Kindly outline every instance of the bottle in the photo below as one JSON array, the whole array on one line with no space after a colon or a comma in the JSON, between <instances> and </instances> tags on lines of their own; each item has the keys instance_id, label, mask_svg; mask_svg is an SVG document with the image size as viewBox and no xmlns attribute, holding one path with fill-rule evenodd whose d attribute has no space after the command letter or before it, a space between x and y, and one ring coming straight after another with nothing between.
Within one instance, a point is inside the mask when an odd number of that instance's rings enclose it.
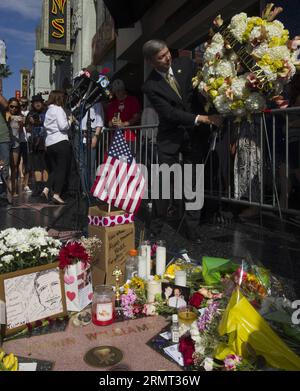
<instances>
[{"instance_id":1,"label":"bottle","mask_svg":"<svg viewBox=\"0 0 300 391\"><path fill-rule=\"evenodd\" d=\"M125 270L125 281L130 280L135 276L138 275L138 251L134 249L133 249L129 251L129 255L126 261Z\"/></svg>"},{"instance_id":2,"label":"bottle","mask_svg":"<svg viewBox=\"0 0 300 391\"><path fill-rule=\"evenodd\" d=\"M172 317L172 321L171 332L172 342L174 343L178 343L179 341L179 329L178 316L177 314L173 314Z\"/></svg>"}]
</instances>

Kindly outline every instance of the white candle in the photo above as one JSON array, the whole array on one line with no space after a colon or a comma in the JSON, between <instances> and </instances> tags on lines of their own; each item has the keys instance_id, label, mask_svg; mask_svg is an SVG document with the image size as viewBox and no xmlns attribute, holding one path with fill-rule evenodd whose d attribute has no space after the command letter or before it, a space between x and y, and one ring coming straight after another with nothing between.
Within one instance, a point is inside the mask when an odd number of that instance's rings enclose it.
<instances>
[{"instance_id":1,"label":"white candle","mask_svg":"<svg viewBox=\"0 0 300 391\"><path fill-rule=\"evenodd\" d=\"M166 268L166 248L163 241L157 243L156 256L156 275L162 276L165 272Z\"/></svg>"},{"instance_id":2,"label":"white candle","mask_svg":"<svg viewBox=\"0 0 300 391\"><path fill-rule=\"evenodd\" d=\"M149 279L151 275L151 247L149 243L150 242L146 242L141 245L141 256L146 258L146 279Z\"/></svg>"},{"instance_id":3,"label":"white candle","mask_svg":"<svg viewBox=\"0 0 300 391\"><path fill-rule=\"evenodd\" d=\"M182 270L178 271L177 271L175 275L175 285L180 286L186 287L186 271Z\"/></svg>"},{"instance_id":4,"label":"white candle","mask_svg":"<svg viewBox=\"0 0 300 391\"><path fill-rule=\"evenodd\" d=\"M162 293L162 286L161 281L152 280L148 282L147 297L148 304L149 303L153 303L155 300L155 296Z\"/></svg>"},{"instance_id":5,"label":"white candle","mask_svg":"<svg viewBox=\"0 0 300 391\"><path fill-rule=\"evenodd\" d=\"M139 256L138 259L138 276L143 279L146 280L147 278L147 258L143 256Z\"/></svg>"}]
</instances>

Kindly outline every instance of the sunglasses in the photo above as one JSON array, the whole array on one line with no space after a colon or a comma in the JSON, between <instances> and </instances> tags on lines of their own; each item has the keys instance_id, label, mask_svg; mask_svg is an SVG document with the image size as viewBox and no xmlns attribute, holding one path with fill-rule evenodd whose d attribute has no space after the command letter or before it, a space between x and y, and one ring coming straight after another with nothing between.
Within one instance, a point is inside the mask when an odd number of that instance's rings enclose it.
<instances>
[{"instance_id":1,"label":"sunglasses","mask_svg":"<svg viewBox=\"0 0 300 391\"><path fill-rule=\"evenodd\" d=\"M21 103L20 106L23 107L27 106L28 105L27 101L26 103Z\"/></svg>"},{"instance_id":2,"label":"sunglasses","mask_svg":"<svg viewBox=\"0 0 300 391\"><path fill-rule=\"evenodd\" d=\"M10 105L9 108L12 109L17 109L20 107L15 105Z\"/></svg>"}]
</instances>

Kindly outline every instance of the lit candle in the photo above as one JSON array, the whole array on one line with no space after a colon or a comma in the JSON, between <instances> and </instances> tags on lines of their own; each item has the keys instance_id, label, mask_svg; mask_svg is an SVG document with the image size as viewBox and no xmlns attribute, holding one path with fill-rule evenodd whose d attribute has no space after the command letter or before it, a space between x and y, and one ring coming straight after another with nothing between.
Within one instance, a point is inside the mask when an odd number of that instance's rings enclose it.
<instances>
[{"instance_id":1,"label":"lit candle","mask_svg":"<svg viewBox=\"0 0 300 391\"><path fill-rule=\"evenodd\" d=\"M178 313L179 325L184 324L188 326L190 326L193 322L197 320L198 316L192 309L192 307L188 306L187 307L179 309Z\"/></svg>"},{"instance_id":2,"label":"lit candle","mask_svg":"<svg viewBox=\"0 0 300 391\"><path fill-rule=\"evenodd\" d=\"M143 279L146 280L147 278L147 258L143 256L139 255L141 256L138 256L138 276Z\"/></svg>"},{"instance_id":3,"label":"lit candle","mask_svg":"<svg viewBox=\"0 0 300 391\"><path fill-rule=\"evenodd\" d=\"M162 293L162 286L161 281L152 280L148 282L147 297L147 302L149 303L153 303L155 300L155 296Z\"/></svg>"},{"instance_id":4,"label":"lit candle","mask_svg":"<svg viewBox=\"0 0 300 391\"><path fill-rule=\"evenodd\" d=\"M141 256L145 258L146 260L146 277L147 281L150 277L151 275L151 248L150 243L151 242L147 241L142 243L140 250L141 248Z\"/></svg>"},{"instance_id":5,"label":"lit candle","mask_svg":"<svg viewBox=\"0 0 300 391\"><path fill-rule=\"evenodd\" d=\"M175 278L175 285L182 286L182 287L186 287L186 271L182 270L178 270L180 271L176 271Z\"/></svg>"},{"instance_id":6,"label":"lit candle","mask_svg":"<svg viewBox=\"0 0 300 391\"><path fill-rule=\"evenodd\" d=\"M158 243L157 241L156 258L156 275L162 276L165 272L166 268L166 249L165 242L163 241L159 241Z\"/></svg>"}]
</instances>

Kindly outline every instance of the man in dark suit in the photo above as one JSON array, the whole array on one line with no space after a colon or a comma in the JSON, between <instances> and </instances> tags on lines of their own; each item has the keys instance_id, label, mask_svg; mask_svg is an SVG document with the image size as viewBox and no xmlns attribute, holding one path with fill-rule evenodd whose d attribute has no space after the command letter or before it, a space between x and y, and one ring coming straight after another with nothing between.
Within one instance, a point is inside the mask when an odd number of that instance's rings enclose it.
<instances>
[{"instance_id":1,"label":"man in dark suit","mask_svg":"<svg viewBox=\"0 0 300 391\"><path fill-rule=\"evenodd\" d=\"M201 131L200 124L212 124L220 127L223 119L217 115L197 115L192 113L192 101L194 93L192 83L192 79L195 75L195 67L193 61L185 57L173 60L166 43L159 40L151 40L144 44L143 51L145 61L153 67L153 70L144 84L142 89L145 94L157 112L159 117L159 126L157 139L158 155L159 164L166 164L170 166L179 162L179 154L181 152L184 164L190 164L194 163L192 145L193 132ZM165 199L153 200L152 207L152 216L150 229L152 238L158 238L160 234L163 224L166 219L169 200ZM199 237L198 228L200 217L200 210L188 210L185 214L186 231L188 238L197 243L202 242Z\"/></svg>"}]
</instances>

